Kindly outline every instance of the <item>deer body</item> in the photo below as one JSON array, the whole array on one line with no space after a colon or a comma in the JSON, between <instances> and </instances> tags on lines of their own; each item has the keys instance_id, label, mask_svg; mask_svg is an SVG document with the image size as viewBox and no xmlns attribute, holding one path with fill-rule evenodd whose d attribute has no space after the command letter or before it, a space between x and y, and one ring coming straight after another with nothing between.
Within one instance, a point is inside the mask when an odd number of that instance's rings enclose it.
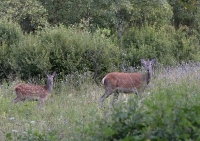
<instances>
[{"instance_id":1,"label":"deer body","mask_svg":"<svg viewBox=\"0 0 200 141\"><path fill-rule=\"evenodd\" d=\"M146 70L146 72L145 74L139 73L132 73L114 72L108 73L102 80L102 84L104 85L105 91L104 95L101 97L100 102L100 106L102 106L102 104L105 98L109 97L113 92L116 98L118 98L119 93L132 93L132 92L137 94L144 91L149 83L151 78L152 68L152 64L154 63L154 59L150 61L146 61L142 59L141 58L141 63L142 63Z\"/></svg>"},{"instance_id":2,"label":"deer body","mask_svg":"<svg viewBox=\"0 0 200 141\"><path fill-rule=\"evenodd\" d=\"M15 86L14 89L14 93L16 94L16 98L13 100L15 104L16 103L19 102L17 101L34 100L40 100L40 102L42 105L44 109L44 102L47 98L48 94L51 92L53 85L53 79L56 74L55 71L52 75L48 74L47 75L47 82L45 86L39 85L34 86L34 85L27 84L23 84L21 83Z\"/></svg>"}]
</instances>

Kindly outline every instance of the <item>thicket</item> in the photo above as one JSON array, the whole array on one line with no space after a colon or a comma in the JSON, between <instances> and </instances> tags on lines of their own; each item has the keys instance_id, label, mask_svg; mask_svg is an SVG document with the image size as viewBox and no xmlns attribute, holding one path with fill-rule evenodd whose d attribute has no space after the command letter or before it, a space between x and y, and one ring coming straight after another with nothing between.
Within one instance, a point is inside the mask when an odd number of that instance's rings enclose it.
<instances>
[{"instance_id":1,"label":"thicket","mask_svg":"<svg viewBox=\"0 0 200 141\"><path fill-rule=\"evenodd\" d=\"M167 66L178 64L183 61L188 62L197 62L200 60L199 35L199 8L200 6L197 0L190 1L180 0L165 0L143 1L139 0L109 1L90 0L80 1L58 0L56 1L32 0L23 1L19 0L13 1L1 0L0 5L0 80L8 79L12 80L18 77L25 80L36 77L43 78L44 73L50 73L56 71L58 75L56 79L64 80L54 84L58 86L63 81L80 85L91 76L99 83L105 74L111 71L128 71L130 66L139 66L141 58L147 59L156 58L157 62ZM193 80L198 80L196 75L192 80L191 76L180 80L179 74L177 78L170 74L161 79L165 80L171 76L183 84L178 84L171 81L158 88L161 81L151 83L157 86L148 97L145 101L135 99L126 105L118 105L121 107L115 109L112 115L106 115L103 119L99 118L96 123L80 130L81 137L87 135L93 140L182 140L199 140L199 122L198 81L190 83ZM56 94L64 88L67 83L62 83L63 86L57 87ZM88 106L80 106L78 101L75 105L84 108ZM78 74L86 74L85 78ZM74 95L74 90L68 93ZM194 74L197 70L187 74ZM76 126L85 124L79 123ZM85 103L89 103L87 98ZM181 75L186 72L180 72ZM90 90L88 93L93 94ZM85 93L81 91L77 93ZM62 130L65 131L66 127Z\"/></svg>"},{"instance_id":2,"label":"thicket","mask_svg":"<svg viewBox=\"0 0 200 141\"><path fill-rule=\"evenodd\" d=\"M4 20L0 20L0 75L1 79L6 78L6 79L10 77L9 75L14 74L15 74L17 70L13 69L12 64L11 66L12 58L14 57L12 53L15 49L19 47L19 44L22 40L23 42L23 36L24 36L19 25L11 22L8 22Z\"/></svg>"},{"instance_id":3,"label":"thicket","mask_svg":"<svg viewBox=\"0 0 200 141\"><path fill-rule=\"evenodd\" d=\"M155 26L147 26L140 28L132 28L127 31L124 35L123 40L124 47L127 54L126 59L131 65L133 64L137 64L138 66L140 58L157 58L161 64L166 65L174 65L182 62L183 61L187 61L185 62L192 61L199 61L200 59L199 39L198 38L195 34L191 35L191 33L188 28L189 27L183 26L181 27L177 30L175 30L173 26L172 26L167 25L160 28L156 28Z\"/></svg>"},{"instance_id":4,"label":"thicket","mask_svg":"<svg viewBox=\"0 0 200 141\"><path fill-rule=\"evenodd\" d=\"M2 54L2 65L9 66L9 71L4 67L1 68L3 72L1 74L2 78L5 78L11 75L17 76L23 79L27 79L31 77L38 77L38 75L53 71L56 71L61 79L65 79L65 76L68 74L91 72L95 79L102 78L105 73L113 70L117 68L120 63L120 51L119 47L115 46L111 41L102 34L98 32L92 33L85 31L73 28L66 28L62 26L51 28L47 28L41 31L36 34L27 34L23 35L21 31L16 24L8 24L4 20L5 30L1 28L2 31L1 34L2 37L9 35L9 37L1 38L1 49L6 56Z\"/></svg>"},{"instance_id":5,"label":"thicket","mask_svg":"<svg viewBox=\"0 0 200 141\"><path fill-rule=\"evenodd\" d=\"M40 30L45 27L48 26L47 17L48 14L46 9L36 0L29 0L23 1L19 0L11 1L2 0L0 3L0 17L4 19L12 20L14 22L19 24L24 33L28 33Z\"/></svg>"},{"instance_id":6,"label":"thicket","mask_svg":"<svg viewBox=\"0 0 200 141\"><path fill-rule=\"evenodd\" d=\"M156 74L155 79L151 83L152 85L140 96L135 96L132 98L130 98L128 102L123 101L119 101L113 106L112 113L106 110L105 114L96 121L95 124L91 124L90 128L87 131L91 140L95 140L102 141L106 140L139 141L146 141L150 140L154 141L183 140L200 140L200 121L199 90L199 78L197 78L199 69L199 64L191 63L182 63L184 64L174 67L170 67L160 70ZM132 97L129 94L128 97Z\"/></svg>"},{"instance_id":7,"label":"thicket","mask_svg":"<svg viewBox=\"0 0 200 141\"><path fill-rule=\"evenodd\" d=\"M0 112L1 118L0 123L1 125L0 140L66 140L75 141L84 140L88 141L115 140L131 141L134 140L143 141L150 140L155 141L166 140L199 140L200 130L199 131L200 121L200 102L199 87L200 83L199 78L200 64L198 63L185 64L166 68L162 67L156 69L149 86L142 95L141 97L133 94L127 95L121 93L118 100L110 110L109 106L112 101L113 96L111 96L105 100L104 107L99 108L99 99L104 92L104 88L99 85L96 85L87 78L79 77L76 81L83 82L80 89L75 89L68 83L61 81L55 83L53 90L45 102L45 111L41 110L41 106L37 107L37 102L26 101L23 103L19 103L13 104L9 102L16 97L12 94L13 88L20 80L9 82L10 86L4 83L0 86L1 93L0 102L1 107Z\"/></svg>"},{"instance_id":8,"label":"thicket","mask_svg":"<svg viewBox=\"0 0 200 141\"><path fill-rule=\"evenodd\" d=\"M166 26L159 28L152 26L146 26L142 28L131 28L124 33L123 42L124 47L120 48L113 38L108 38L100 29L93 33L78 27L71 27L67 28L62 25L54 27L45 28L41 31L34 34L23 34L23 32L18 24L4 20L0 20L0 34L1 61L0 59L1 67L1 77L8 79L18 77L25 79L32 77L38 77L40 73L42 76L44 73L56 71L59 75L59 78L64 79L67 74L83 74L84 72L88 72L92 73L93 78L99 82L102 77L107 73L111 71L126 71L131 66L135 67L140 65L139 58L156 58L159 63L166 65L173 65L182 61L199 61L200 51L198 37L199 36L191 35L187 27L182 27L176 30L171 26Z\"/></svg>"},{"instance_id":9,"label":"thicket","mask_svg":"<svg viewBox=\"0 0 200 141\"><path fill-rule=\"evenodd\" d=\"M1 31L0 36L1 42L0 46L1 50L1 67L0 76L4 79L19 77L25 79L38 76L47 72L51 72L55 71L60 74L59 77L65 80L65 75L74 73L79 74L85 72L91 72L94 78L99 81L107 72L114 71L127 71L130 66L140 66L139 58L156 58L157 62L167 65L173 65L182 61L199 61L200 52L199 45L199 3L196 1L181 1L177 0L173 1L168 0L142 1L138 0L130 1L128 0L116 2L110 1L71 1L65 0L61 2L59 1L49 2L41 0L27 1L8 1L4 0L0 2L0 13ZM189 16L192 12L193 16Z\"/></svg>"},{"instance_id":10,"label":"thicket","mask_svg":"<svg viewBox=\"0 0 200 141\"><path fill-rule=\"evenodd\" d=\"M160 107L160 105L155 105L143 103L145 106L149 106L148 111L141 111L144 109L139 109L135 102L126 107L124 105L123 108L116 109L112 115L110 120L106 119L103 123L100 119L95 125L91 126L90 130L88 132L90 133L92 140L96 140L100 141L107 140L114 140L133 141L131 140L140 141L149 140L156 141L165 140L163 141L172 140L200 140L199 132L200 134L199 125L200 127L199 118L199 114L200 106L196 105L189 107L179 107L173 108L170 104L165 107Z\"/></svg>"}]
</instances>

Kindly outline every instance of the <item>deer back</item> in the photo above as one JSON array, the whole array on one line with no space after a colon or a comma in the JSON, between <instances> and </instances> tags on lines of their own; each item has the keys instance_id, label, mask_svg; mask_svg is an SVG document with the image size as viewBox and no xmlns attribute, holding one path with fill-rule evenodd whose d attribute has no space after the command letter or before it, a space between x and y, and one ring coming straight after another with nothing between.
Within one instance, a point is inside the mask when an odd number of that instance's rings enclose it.
<instances>
[{"instance_id":1,"label":"deer back","mask_svg":"<svg viewBox=\"0 0 200 141\"><path fill-rule=\"evenodd\" d=\"M44 96L48 94L48 93L46 89L45 90L45 86L37 86L26 84L19 84L15 86L14 89L15 93L19 93L23 96L25 97L29 96L40 97L46 97Z\"/></svg>"},{"instance_id":2,"label":"deer back","mask_svg":"<svg viewBox=\"0 0 200 141\"><path fill-rule=\"evenodd\" d=\"M102 82L104 85L108 84L114 88L118 87L121 88L134 88L132 87L138 88L140 87L142 82L144 81L144 77L143 74L139 73L124 73L116 72L112 72L108 74L103 78Z\"/></svg>"}]
</instances>

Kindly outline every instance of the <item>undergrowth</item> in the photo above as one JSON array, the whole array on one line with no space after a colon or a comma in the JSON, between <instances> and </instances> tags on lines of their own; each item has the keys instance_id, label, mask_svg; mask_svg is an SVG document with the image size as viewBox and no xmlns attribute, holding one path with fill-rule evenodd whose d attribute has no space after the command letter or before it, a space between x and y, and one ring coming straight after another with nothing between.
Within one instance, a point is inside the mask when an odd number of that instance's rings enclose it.
<instances>
[{"instance_id":1,"label":"undergrowth","mask_svg":"<svg viewBox=\"0 0 200 141\"><path fill-rule=\"evenodd\" d=\"M118 100L111 109L110 103L113 97L111 96L105 100L103 108L99 108L99 100L104 91L102 86L93 82L90 76L75 76L79 79L74 80L70 77L65 80L55 80L54 88L45 103L45 111L42 110L42 106L37 106L37 101L27 101L14 104L12 101L14 99L13 88L19 81L19 80L7 82L3 82L0 87L0 140L39 140L43 141L64 140L119 140L127 141L132 140L199 140L200 115L199 76L200 64L188 63L190 64L184 64L174 67L160 68L156 70L151 82L145 92L140 96L132 94L127 95L121 94Z\"/></svg>"}]
</instances>

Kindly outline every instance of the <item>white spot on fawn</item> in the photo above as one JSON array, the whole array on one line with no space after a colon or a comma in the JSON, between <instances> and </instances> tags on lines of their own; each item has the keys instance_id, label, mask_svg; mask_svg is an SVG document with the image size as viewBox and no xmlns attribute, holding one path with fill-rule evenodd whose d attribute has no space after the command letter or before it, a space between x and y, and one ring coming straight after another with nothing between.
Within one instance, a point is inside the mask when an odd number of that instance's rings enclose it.
<instances>
[{"instance_id":1,"label":"white spot on fawn","mask_svg":"<svg viewBox=\"0 0 200 141\"><path fill-rule=\"evenodd\" d=\"M47 75L47 81L46 85L42 86L43 85L36 85L36 86L28 84L23 84L21 83L15 86L14 89L14 93L16 94L16 98L13 100L15 104L16 103L19 101L30 100L40 100L41 105L42 103L43 110L44 108L44 102L46 99L48 95L51 91L53 86L53 79L56 74L55 71L52 75L48 74Z\"/></svg>"}]
</instances>

